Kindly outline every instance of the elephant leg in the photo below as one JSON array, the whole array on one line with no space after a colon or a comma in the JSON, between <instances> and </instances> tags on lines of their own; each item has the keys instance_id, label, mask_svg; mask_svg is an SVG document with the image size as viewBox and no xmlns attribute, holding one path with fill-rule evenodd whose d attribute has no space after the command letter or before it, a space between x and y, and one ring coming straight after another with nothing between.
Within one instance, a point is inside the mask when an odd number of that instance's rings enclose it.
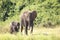
<instances>
[{"instance_id":1,"label":"elephant leg","mask_svg":"<svg viewBox=\"0 0 60 40\"><path fill-rule=\"evenodd\" d=\"M28 22L26 22L25 29L25 34L28 35Z\"/></svg>"},{"instance_id":2,"label":"elephant leg","mask_svg":"<svg viewBox=\"0 0 60 40\"><path fill-rule=\"evenodd\" d=\"M23 22L25 22L21 19L20 25L21 33L23 30Z\"/></svg>"},{"instance_id":3,"label":"elephant leg","mask_svg":"<svg viewBox=\"0 0 60 40\"><path fill-rule=\"evenodd\" d=\"M11 35L13 32L12 28L10 31Z\"/></svg>"},{"instance_id":4,"label":"elephant leg","mask_svg":"<svg viewBox=\"0 0 60 40\"><path fill-rule=\"evenodd\" d=\"M21 33L23 30L23 26L21 26Z\"/></svg>"},{"instance_id":5,"label":"elephant leg","mask_svg":"<svg viewBox=\"0 0 60 40\"><path fill-rule=\"evenodd\" d=\"M33 31L33 25L31 28L31 34Z\"/></svg>"},{"instance_id":6,"label":"elephant leg","mask_svg":"<svg viewBox=\"0 0 60 40\"><path fill-rule=\"evenodd\" d=\"M27 36L27 27L25 27L25 33Z\"/></svg>"},{"instance_id":7,"label":"elephant leg","mask_svg":"<svg viewBox=\"0 0 60 40\"><path fill-rule=\"evenodd\" d=\"M14 31L15 33L15 31L14 27L11 27L10 31L11 29L10 33L12 34Z\"/></svg>"},{"instance_id":8,"label":"elephant leg","mask_svg":"<svg viewBox=\"0 0 60 40\"><path fill-rule=\"evenodd\" d=\"M16 26L15 31L18 32L19 32L19 29L17 27L19 26Z\"/></svg>"},{"instance_id":9,"label":"elephant leg","mask_svg":"<svg viewBox=\"0 0 60 40\"><path fill-rule=\"evenodd\" d=\"M31 22L31 34L33 31L33 22Z\"/></svg>"}]
</instances>

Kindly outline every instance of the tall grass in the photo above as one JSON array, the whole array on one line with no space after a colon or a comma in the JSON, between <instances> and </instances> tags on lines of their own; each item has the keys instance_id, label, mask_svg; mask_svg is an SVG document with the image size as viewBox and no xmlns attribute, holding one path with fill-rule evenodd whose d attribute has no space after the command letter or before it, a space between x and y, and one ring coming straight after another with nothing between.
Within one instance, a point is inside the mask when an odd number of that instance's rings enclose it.
<instances>
[{"instance_id":1,"label":"tall grass","mask_svg":"<svg viewBox=\"0 0 60 40\"><path fill-rule=\"evenodd\" d=\"M33 35L25 35L15 34L17 35L7 33L5 34L0 34L0 40L60 40L60 37L59 37L55 35L50 34L52 35L44 35L42 34L38 35L40 34L36 35L32 34Z\"/></svg>"},{"instance_id":2,"label":"tall grass","mask_svg":"<svg viewBox=\"0 0 60 40\"><path fill-rule=\"evenodd\" d=\"M23 34L20 33L20 32L12 34L11 34L8 32L4 33L0 33L0 40L60 40L60 31L59 33L60 28L39 28L35 27L33 33L31 35L29 29L28 31L28 35L25 35L23 30ZM3 30L3 32L4 32L4 31Z\"/></svg>"}]
</instances>

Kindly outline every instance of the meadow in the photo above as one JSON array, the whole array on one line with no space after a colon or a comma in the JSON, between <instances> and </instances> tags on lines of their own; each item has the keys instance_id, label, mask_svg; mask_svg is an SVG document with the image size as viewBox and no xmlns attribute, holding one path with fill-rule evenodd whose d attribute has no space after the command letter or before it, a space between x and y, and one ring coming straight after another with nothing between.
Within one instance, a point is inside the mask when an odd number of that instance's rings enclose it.
<instances>
[{"instance_id":1,"label":"meadow","mask_svg":"<svg viewBox=\"0 0 60 40\"><path fill-rule=\"evenodd\" d=\"M0 0L0 40L60 40L60 0ZM28 32L29 30L28 35L25 35L24 30L22 34L21 34L20 30L18 33L10 34L10 24L13 20L14 21L20 22L20 14L21 14L25 11L27 10L28 10L32 11L35 10L37 12L37 16L34 22L34 30L32 34L31 34L29 29Z\"/></svg>"},{"instance_id":2,"label":"meadow","mask_svg":"<svg viewBox=\"0 0 60 40\"><path fill-rule=\"evenodd\" d=\"M9 26L10 21L7 21L0 24L3 24L1 25L2 27L0 27L1 29L0 29L0 40L60 40L60 26L59 25L54 27L54 28L51 28L51 27L49 28L49 27L46 28L46 27L38 26L36 25L34 26L34 29L32 34L30 33L30 30L28 30L28 35L25 35L24 30L23 30L23 33L21 33L20 31L18 33L10 34L10 30L9 29L10 27ZM7 22L9 22L7 23ZM2 26L2 25L4 25ZM16 16L17 17L17 16ZM14 18L14 17L13 18ZM10 20L10 19L9 19ZM11 20L12 20L12 19ZM16 21L16 20L15 20ZM5 24L6 23L6 24ZM4 26L4 27L3 27Z\"/></svg>"},{"instance_id":3,"label":"meadow","mask_svg":"<svg viewBox=\"0 0 60 40\"><path fill-rule=\"evenodd\" d=\"M36 28L35 26L33 33L31 34L29 30L27 31L29 31L27 36L26 34L25 36L24 31L23 31L22 35L20 32L12 34L8 33L9 32L5 33L0 33L0 40L60 40L60 28L43 28L45 27L41 28Z\"/></svg>"}]
</instances>

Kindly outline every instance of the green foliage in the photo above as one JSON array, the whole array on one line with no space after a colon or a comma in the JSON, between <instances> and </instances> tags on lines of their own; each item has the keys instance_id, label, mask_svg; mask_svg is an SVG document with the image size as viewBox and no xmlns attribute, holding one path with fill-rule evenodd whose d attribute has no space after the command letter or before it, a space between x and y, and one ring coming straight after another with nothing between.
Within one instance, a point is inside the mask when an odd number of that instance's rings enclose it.
<instances>
[{"instance_id":1,"label":"green foliage","mask_svg":"<svg viewBox=\"0 0 60 40\"><path fill-rule=\"evenodd\" d=\"M43 24L41 25L45 24L44 25L49 23L50 21L52 25L56 25L60 24L60 1L58 0L0 0L0 21L4 19L4 20L8 20L9 21L8 19L14 17L12 16L18 15L19 17L20 13L22 13L26 10L36 10L37 12L37 17L35 21L33 22L36 24ZM16 19L17 19L17 18L16 17Z\"/></svg>"},{"instance_id":2,"label":"green foliage","mask_svg":"<svg viewBox=\"0 0 60 40\"><path fill-rule=\"evenodd\" d=\"M27 35L22 36L24 35L20 35L20 33L16 35L7 33L10 32L9 27L9 26L12 21L16 21L20 22L20 14L27 10L32 10L30 11L35 10L37 11L37 16L34 22L34 24L40 27L40 25L47 27L55 27L57 25L60 25L60 0L0 0L0 40L60 40L60 36L57 37L56 35L49 35L43 34L45 35L41 34L35 34L37 35L34 34L26 36ZM60 31L56 31L58 32L55 31L59 29L55 29L54 28L55 32L53 30L52 32L57 33ZM39 31L41 30L37 31L41 33L43 33ZM47 32L49 30L48 28ZM51 31L50 29L49 33ZM7 34L4 34L5 32ZM43 28L42 30L44 31ZM2 32L3 34L1 34ZM58 27L59 26L57 26L57 27ZM37 33L37 32L36 31L36 33ZM59 35L59 34L58 33L58 35Z\"/></svg>"},{"instance_id":3,"label":"green foliage","mask_svg":"<svg viewBox=\"0 0 60 40\"><path fill-rule=\"evenodd\" d=\"M9 12L14 12L14 9L16 4L11 2L10 0L2 0L2 4L0 5L1 7L1 12L0 10L1 15L0 16L2 15L2 19L0 19L4 21L8 18L7 17L11 16L9 14Z\"/></svg>"},{"instance_id":4,"label":"green foliage","mask_svg":"<svg viewBox=\"0 0 60 40\"><path fill-rule=\"evenodd\" d=\"M7 33L5 34L0 34L0 40L60 40L60 37L59 37L55 35L42 35L44 34L38 35L28 35L28 36L17 34L19 35L15 35Z\"/></svg>"}]
</instances>

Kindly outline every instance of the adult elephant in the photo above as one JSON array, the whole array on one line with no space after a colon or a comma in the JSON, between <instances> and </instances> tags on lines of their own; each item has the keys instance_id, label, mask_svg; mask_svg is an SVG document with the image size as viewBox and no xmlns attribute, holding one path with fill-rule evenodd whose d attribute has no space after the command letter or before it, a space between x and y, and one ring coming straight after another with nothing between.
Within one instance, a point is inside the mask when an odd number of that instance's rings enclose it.
<instances>
[{"instance_id":1,"label":"adult elephant","mask_svg":"<svg viewBox=\"0 0 60 40\"><path fill-rule=\"evenodd\" d=\"M27 29L28 31L28 27L31 28L31 34L33 31L33 24L34 26L33 22L37 16L37 12L35 11L25 11L21 16L21 22L20 20L21 24L20 22L21 32L23 31L23 26L25 26L25 32L26 36L28 33Z\"/></svg>"}]
</instances>

